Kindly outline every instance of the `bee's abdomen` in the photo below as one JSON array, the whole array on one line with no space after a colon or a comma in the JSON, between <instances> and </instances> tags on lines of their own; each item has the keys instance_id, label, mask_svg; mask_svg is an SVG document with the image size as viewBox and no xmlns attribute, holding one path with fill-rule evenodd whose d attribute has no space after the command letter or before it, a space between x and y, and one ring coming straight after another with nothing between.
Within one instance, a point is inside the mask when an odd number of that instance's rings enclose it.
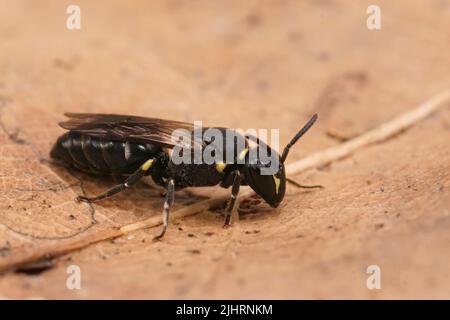
<instances>
[{"instance_id":1,"label":"bee's abdomen","mask_svg":"<svg viewBox=\"0 0 450 320\"><path fill-rule=\"evenodd\" d=\"M90 173L105 174L128 174L132 173L136 170L147 160L155 157L163 151L161 147L150 144L143 144L131 142L116 141L106 140L85 135L76 132L70 131L59 137L51 152L51 157L65 162L66 164L75 166L79 169Z\"/></svg>"}]
</instances>

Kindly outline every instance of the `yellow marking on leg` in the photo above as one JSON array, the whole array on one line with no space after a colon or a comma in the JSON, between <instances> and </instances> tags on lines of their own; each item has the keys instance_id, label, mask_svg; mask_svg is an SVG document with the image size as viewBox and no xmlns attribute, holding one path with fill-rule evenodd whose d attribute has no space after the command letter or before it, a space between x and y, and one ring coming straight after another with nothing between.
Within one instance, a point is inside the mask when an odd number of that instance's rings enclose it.
<instances>
[{"instance_id":1,"label":"yellow marking on leg","mask_svg":"<svg viewBox=\"0 0 450 320\"><path fill-rule=\"evenodd\" d=\"M217 163L216 164L216 169L219 173L223 173L224 170L226 166L227 165L223 162L219 162Z\"/></svg>"},{"instance_id":2,"label":"yellow marking on leg","mask_svg":"<svg viewBox=\"0 0 450 320\"><path fill-rule=\"evenodd\" d=\"M276 190L276 194L278 194L280 185L280 179L274 175L273 176L273 177L275 185Z\"/></svg>"},{"instance_id":3,"label":"yellow marking on leg","mask_svg":"<svg viewBox=\"0 0 450 320\"><path fill-rule=\"evenodd\" d=\"M246 148L240 152L239 157L238 155L239 160L243 160L247 154L249 150L250 149Z\"/></svg>"},{"instance_id":4,"label":"yellow marking on leg","mask_svg":"<svg viewBox=\"0 0 450 320\"><path fill-rule=\"evenodd\" d=\"M141 168L143 171L148 171L152 165L154 160L152 159L148 160L141 166Z\"/></svg>"}]
</instances>

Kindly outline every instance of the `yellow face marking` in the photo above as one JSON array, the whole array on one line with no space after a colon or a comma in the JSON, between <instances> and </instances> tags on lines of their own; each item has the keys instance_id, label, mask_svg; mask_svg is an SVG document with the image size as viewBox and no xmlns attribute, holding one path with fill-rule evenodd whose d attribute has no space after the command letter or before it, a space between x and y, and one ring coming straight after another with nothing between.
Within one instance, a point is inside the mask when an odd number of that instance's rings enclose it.
<instances>
[{"instance_id":1,"label":"yellow face marking","mask_svg":"<svg viewBox=\"0 0 450 320\"><path fill-rule=\"evenodd\" d=\"M219 173L223 173L224 170L226 166L226 164L222 162L218 162L217 164L216 162L216 169Z\"/></svg>"},{"instance_id":2,"label":"yellow face marking","mask_svg":"<svg viewBox=\"0 0 450 320\"><path fill-rule=\"evenodd\" d=\"M240 159L238 160L243 160L247 154L249 150L250 149L246 148L245 149L241 151L238 158Z\"/></svg>"},{"instance_id":3,"label":"yellow face marking","mask_svg":"<svg viewBox=\"0 0 450 320\"><path fill-rule=\"evenodd\" d=\"M274 183L275 183L276 192L278 195L280 184L280 179L274 175L273 174Z\"/></svg>"},{"instance_id":4,"label":"yellow face marking","mask_svg":"<svg viewBox=\"0 0 450 320\"><path fill-rule=\"evenodd\" d=\"M141 168L144 172L145 171L149 170L152 165L154 160L152 159L148 160L141 166Z\"/></svg>"}]
</instances>

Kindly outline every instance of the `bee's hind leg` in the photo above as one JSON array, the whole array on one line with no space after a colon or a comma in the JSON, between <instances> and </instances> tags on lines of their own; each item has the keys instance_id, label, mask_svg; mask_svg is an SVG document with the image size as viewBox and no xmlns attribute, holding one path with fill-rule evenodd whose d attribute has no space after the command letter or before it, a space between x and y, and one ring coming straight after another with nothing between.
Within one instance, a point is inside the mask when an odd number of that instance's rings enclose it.
<instances>
[{"instance_id":1,"label":"bee's hind leg","mask_svg":"<svg viewBox=\"0 0 450 320\"><path fill-rule=\"evenodd\" d=\"M104 199L109 197L122 191L131 186L135 185L146 173L150 168L154 160L148 160L142 165L122 183L115 186L103 193L99 195L94 197L78 196L76 200L90 203Z\"/></svg>"}]
</instances>

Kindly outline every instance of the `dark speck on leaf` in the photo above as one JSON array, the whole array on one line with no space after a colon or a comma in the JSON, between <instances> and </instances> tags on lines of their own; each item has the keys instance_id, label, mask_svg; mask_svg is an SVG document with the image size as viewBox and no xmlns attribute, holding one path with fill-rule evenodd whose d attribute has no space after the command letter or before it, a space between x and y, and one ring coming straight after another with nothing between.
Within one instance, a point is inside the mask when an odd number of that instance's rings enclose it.
<instances>
[{"instance_id":1,"label":"dark speck on leaf","mask_svg":"<svg viewBox=\"0 0 450 320\"><path fill-rule=\"evenodd\" d=\"M260 16L256 13L251 13L253 14L248 15L246 19L247 24L252 27L257 27L261 25L262 20Z\"/></svg>"},{"instance_id":2,"label":"dark speck on leaf","mask_svg":"<svg viewBox=\"0 0 450 320\"><path fill-rule=\"evenodd\" d=\"M8 240L5 245L5 246L0 247L0 256L2 257L6 256L10 254L11 245L10 244Z\"/></svg>"},{"instance_id":3,"label":"dark speck on leaf","mask_svg":"<svg viewBox=\"0 0 450 320\"><path fill-rule=\"evenodd\" d=\"M256 229L252 231L248 230L244 232L247 234L256 234L260 232L261 231Z\"/></svg>"}]
</instances>

